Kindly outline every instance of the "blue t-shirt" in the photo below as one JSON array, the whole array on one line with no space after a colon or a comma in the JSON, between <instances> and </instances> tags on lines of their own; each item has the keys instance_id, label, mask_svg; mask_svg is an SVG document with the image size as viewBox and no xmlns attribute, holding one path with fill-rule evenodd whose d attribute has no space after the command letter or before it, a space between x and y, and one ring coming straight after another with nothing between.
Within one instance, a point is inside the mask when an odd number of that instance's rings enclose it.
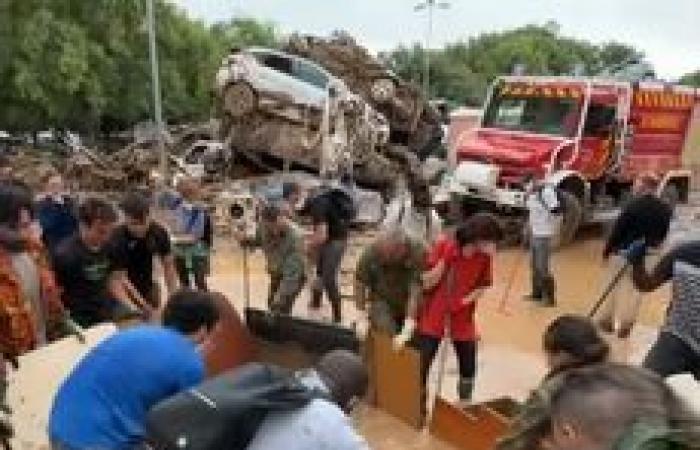
<instances>
[{"instance_id":1,"label":"blue t-shirt","mask_svg":"<svg viewBox=\"0 0 700 450\"><path fill-rule=\"evenodd\" d=\"M127 449L138 443L143 437L145 416L150 408L162 400L198 384L203 380L205 371L203 360L192 342L180 333L160 327L144 326L117 333L100 344L81 361L60 388L54 400L49 423L49 435L52 441L70 448L109 450Z\"/></svg>"}]
</instances>

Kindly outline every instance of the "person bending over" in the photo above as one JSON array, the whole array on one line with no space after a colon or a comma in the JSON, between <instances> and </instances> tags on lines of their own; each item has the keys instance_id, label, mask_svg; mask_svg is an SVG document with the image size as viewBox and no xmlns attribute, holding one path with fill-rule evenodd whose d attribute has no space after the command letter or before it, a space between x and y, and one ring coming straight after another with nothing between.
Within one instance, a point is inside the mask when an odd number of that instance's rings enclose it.
<instances>
[{"instance_id":1,"label":"person bending over","mask_svg":"<svg viewBox=\"0 0 700 450\"><path fill-rule=\"evenodd\" d=\"M152 219L150 201L147 196L134 192L126 195L120 205L124 215L124 224L117 227L114 231L109 244L115 270L123 284L123 288L136 303L152 309L159 309L161 302L159 285L154 281L153 264L154 257L158 258L163 268L168 297L176 291L178 284L178 278L170 238L166 229Z\"/></svg>"},{"instance_id":2,"label":"person bending over","mask_svg":"<svg viewBox=\"0 0 700 450\"><path fill-rule=\"evenodd\" d=\"M573 315L564 315L554 320L547 328L543 336L543 349L547 364L548 372L545 378L537 389L532 392L512 423L509 433L499 441L498 450L531 450L531 442L545 433L543 422L543 416L547 413L546 400L556 385L551 382L557 375L571 369L607 362L611 348L598 332L593 321L585 317Z\"/></svg>"},{"instance_id":3,"label":"person bending over","mask_svg":"<svg viewBox=\"0 0 700 450\"><path fill-rule=\"evenodd\" d=\"M299 410L271 412L264 420L247 448L249 450L267 450L274 449L297 450L329 449L340 450L369 450L367 443L354 429L347 415L356 403L366 393L368 382L367 370L358 356L350 352L342 350L335 350L323 356L314 368L300 374L301 381L312 389L318 389L326 394L325 398L316 398Z\"/></svg>"},{"instance_id":4,"label":"person bending over","mask_svg":"<svg viewBox=\"0 0 700 450\"><path fill-rule=\"evenodd\" d=\"M182 290L173 295L166 305L162 317L162 326L140 326L119 332L99 344L84 357L60 387L52 405L49 422L49 434L53 448L58 450L89 449L112 450L130 449L140 444L143 438L146 413L156 403L202 382L205 375L205 366L198 349L208 338L218 320L218 312L212 294L200 291Z\"/></svg>"},{"instance_id":5,"label":"person bending over","mask_svg":"<svg viewBox=\"0 0 700 450\"><path fill-rule=\"evenodd\" d=\"M134 305L128 294L124 290L118 278L109 249L108 243L117 220L117 213L111 204L99 198L93 197L85 200L79 207L79 228L78 232L58 245L53 257L52 264L59 284L62 288L62 300L74 319L84 328L103 322L130 318L142 312L147 313L140 305Z\"/></svg>"}]
</instances>

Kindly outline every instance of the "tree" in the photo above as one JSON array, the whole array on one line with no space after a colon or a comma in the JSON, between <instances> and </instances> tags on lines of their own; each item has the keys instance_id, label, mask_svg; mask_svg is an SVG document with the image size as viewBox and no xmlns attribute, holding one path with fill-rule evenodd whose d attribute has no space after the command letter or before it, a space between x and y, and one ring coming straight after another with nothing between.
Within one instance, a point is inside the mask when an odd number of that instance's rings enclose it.
<instances>
[{"instance_id":1,"label":"tree","mask_svg":"<svg viewBox=\"0 0 700 450\"><path fill-rule=\"evenodd\" d=\"M523 67L525 75L566 75L578 72L582 75L598 75L605 71L613 72L643 58L643 54L630 46L614 42L596 46L587 42L559 35L559 26L554 22L549 22L543 26L531 25L496 33L485 33L468 40L446 45L442 50L431 50L431 93L456 103L472 105L480 105L485 96L488 84L498 76L512 73L516 66ZM382 60L399 75L408 80L422 82L424 49L418 44L411 47L402 46L393 51L382 54Z\"/></svg>"},{"instance_id":2,"label":"tree","mask_svg":"<svg viewBox=\"0 0 700 450\"><path fill-rule=\"evenodd\" d=\"M679 79L680 84L698 87L700 87L700 70L689 73L683 76Z\"/></svg>"}]
</instances>

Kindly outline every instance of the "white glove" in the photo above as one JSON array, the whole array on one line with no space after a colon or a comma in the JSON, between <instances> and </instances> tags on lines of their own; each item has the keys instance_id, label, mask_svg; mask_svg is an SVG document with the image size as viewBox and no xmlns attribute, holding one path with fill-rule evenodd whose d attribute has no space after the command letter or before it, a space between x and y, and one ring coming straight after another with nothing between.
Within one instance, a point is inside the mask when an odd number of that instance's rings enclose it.
<instances>
[{"instance_id":1,"label":"white glove","mask_svg":"<svg viewBox=\"0 0 700 450\"><path fill-rule=\"evenodd\" d=\"M399 350L405 347L406 344L412 337L416 328L416 323L415 319L411 318L405 318L402 329L400 333L394 337L393 344L395 350Z\"/></svg>"}]
</instances>

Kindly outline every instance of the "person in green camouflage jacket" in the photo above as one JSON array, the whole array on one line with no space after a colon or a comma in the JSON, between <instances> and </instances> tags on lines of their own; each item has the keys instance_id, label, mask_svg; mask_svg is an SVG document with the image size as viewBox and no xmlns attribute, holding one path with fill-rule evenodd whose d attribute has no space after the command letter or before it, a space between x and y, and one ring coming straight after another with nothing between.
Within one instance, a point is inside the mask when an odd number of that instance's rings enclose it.
<instances>
[{"instance_id":1,"label":"person in green camouflage jacket","mask_svg":"<svg viewBox=\"0 0 700 450\"><path fill-rule=\"evenodd\" d=\"M267 271L270 276L270 284L268 298L268 306L270 311L284 314L290 314L296 299L303 288L306 278L306 271L303 239L301 233L291 221L287 220L282 206L274 203L263 206L260 215L260 222L254 239L248 241L242 236L237 236L243 245L260 246L265 256Z\"/></svg>"}]
</instances>

